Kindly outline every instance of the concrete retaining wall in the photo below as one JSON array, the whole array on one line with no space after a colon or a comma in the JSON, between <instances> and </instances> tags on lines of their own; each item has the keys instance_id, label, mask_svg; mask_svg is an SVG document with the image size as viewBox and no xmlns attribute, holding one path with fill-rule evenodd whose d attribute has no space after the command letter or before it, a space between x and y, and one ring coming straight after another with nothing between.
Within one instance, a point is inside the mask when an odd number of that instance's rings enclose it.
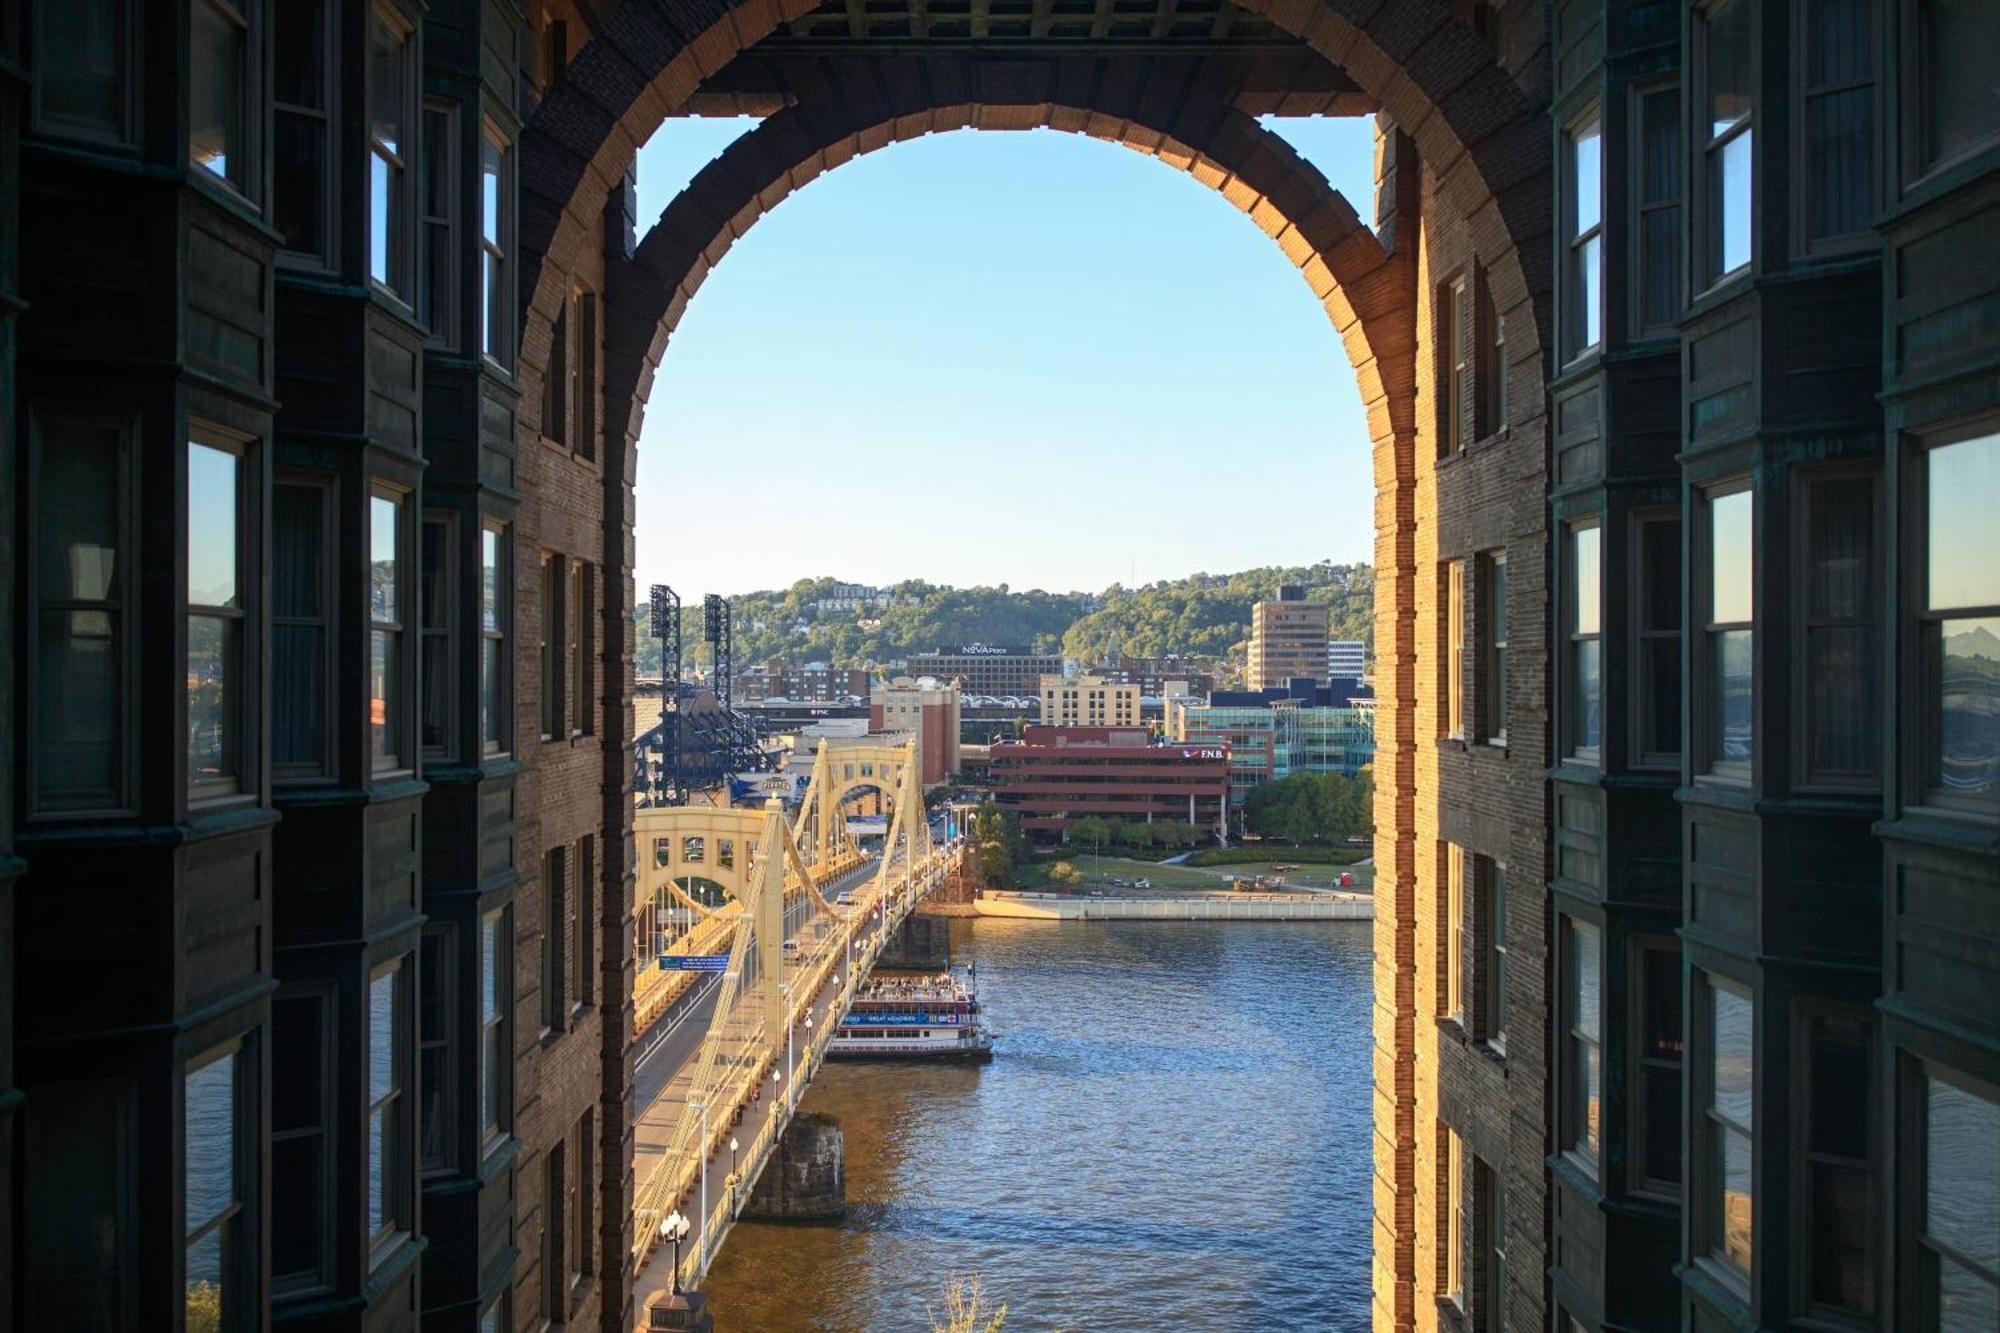
<instances>
[{"instance_id":1,"label":"concrete retaining wall","mask_svg":"<svg viewBox=\"0 0 2000 1333\"><path fill-rule=\"evenodd\" d=\"M1067 896L1023 894L986 893L975 905L980 916L1010 919L1055 920L1115 920L1126 919L1252 921L1321 920L1373 920L1374 902L1371 896L1344 894L1294 894L1227 897L1217 896L1149 899L1107 897L1079 899Z\"/></svg>"}]
</instances>

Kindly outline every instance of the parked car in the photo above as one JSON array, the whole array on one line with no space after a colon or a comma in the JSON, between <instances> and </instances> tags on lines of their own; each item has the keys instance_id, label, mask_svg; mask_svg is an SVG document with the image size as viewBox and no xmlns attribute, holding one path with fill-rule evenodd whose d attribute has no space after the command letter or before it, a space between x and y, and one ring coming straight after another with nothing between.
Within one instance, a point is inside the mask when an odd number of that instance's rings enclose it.
<instances>
[{"instance_id":1,"label":"parked car","mask_svg":"<svg viewBox=\"0 0 2000 1333\"><path fill-rule=\"evenodd\" d=\"M1150 889L1152 885L1149 878L1140 878L1135 881L1133 886L1140 889Z\"/></svg>"},{"instance_id":2,"label":"parked car","mask_svg":"<svg viewBox=\"0 0 2000 1333\"><path fill-rule=\"evenodd\" d=\"M839 893L836 900L836 904L840 906L851 906L854 902L854 896L851 890L844 890Z\"/></svg>"}]
</instances>

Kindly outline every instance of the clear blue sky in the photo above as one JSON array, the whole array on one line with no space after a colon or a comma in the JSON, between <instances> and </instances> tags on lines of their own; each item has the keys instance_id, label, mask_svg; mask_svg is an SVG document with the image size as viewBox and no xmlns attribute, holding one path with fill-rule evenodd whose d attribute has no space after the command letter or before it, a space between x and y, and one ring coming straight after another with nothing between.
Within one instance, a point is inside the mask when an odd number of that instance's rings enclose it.
<instances>
[{"instance_id":1,"label":"clear blue sky","mask_svg":"<svg viewBox=\"0 0 2000 1333\"><path fill-rule=\"evenodd\" d=\"M1068 591L1269 564L1371 558L1372 493L1367 435L1352 370L1324 312L1280 249L1219 194L1139 153L1082 136L1045 130L1023 133L960 131L890 146L823 175L766 215L705 280L669 345L651 394L639 453L637 579L694 595L775 587L822 573L874 584L905 578ZM670 120L639 155L641 232L694 174L754 121ZM1270 120L1372 221L1372 124L1366 120Z\"/></svg>"}]
</instances>

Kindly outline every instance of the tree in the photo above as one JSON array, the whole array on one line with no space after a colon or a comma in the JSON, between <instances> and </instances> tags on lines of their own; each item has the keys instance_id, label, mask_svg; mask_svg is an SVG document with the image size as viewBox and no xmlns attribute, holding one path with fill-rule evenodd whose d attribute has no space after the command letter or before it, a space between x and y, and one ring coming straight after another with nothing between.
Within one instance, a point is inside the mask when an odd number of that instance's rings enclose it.
<instances>
[{"instance_id":1,"label":"tree","mask_svg":"<svg viewBox=\"0 0 2000 1333\"><path fill-rule=\"evenodd\" d=\"M978 867L982 881L988 888L1006 884L1025 851L1025 841L1021 832L1018 816L988 802L974 812L970 833L977 849Z\"/></svg>"},{"instance_id":2,"label":"tree","mask_svg":"<svg viewBox=\"0 0 2000 1333\"><path fill-rule=\"evenodd\" d=\"M1118 831L1118 841L1134 849L1145 849L1153 845L1155 839L1154 826L1143 822L1134 822L1122 826Z\"/></svg>"},{"instance_id":3,"label":"tree","mask_svg":"<svg viewBox=\"0 0 2000 1333\"><path fill-rule=\"evenodd\" d=\"M1060 885L1071 886L1083 882L1083 873L1067 860L1059 860L1051 865L1047 873L1049 880Z\"/></svg>"},{"instance_id":4,"label":"tree","mask_svg":"<svg viewBox=\"0 0 2000 1333\"><path fill-rule=\"evenodd\" d=\"M1244 805L1248 829L1262 836L1297 843L1342 841L1366 835L1372 828L1372 782L1366 774L1352 778L1336 773L1300 773L1261 784L1252 790Z\"/></svg>"},{"instance_id":5,"label":"tree","mask_svg":"<svg viewBox=\"0 0 2000 1333\"><path fill-rule=\"evenodd\" d=\"M1098 816L1086 816L1066 823L1063 840L1070 844L1098 848L1112 839L1112 826Z\"/></svg>"}]
</instances>

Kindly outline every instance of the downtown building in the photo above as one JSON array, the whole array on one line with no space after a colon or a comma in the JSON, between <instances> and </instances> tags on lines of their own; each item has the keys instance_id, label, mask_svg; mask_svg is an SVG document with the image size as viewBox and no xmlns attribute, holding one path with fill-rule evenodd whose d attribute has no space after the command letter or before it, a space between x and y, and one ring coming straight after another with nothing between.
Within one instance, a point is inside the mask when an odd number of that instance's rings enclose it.
<instances>
[{"instance_id":1,"label":"downtown building","mask_svg":"<svg viewBox=\"0 0 2000 1333\"><path fill-rule=\"evenodd\" d=\"M1980 0L1299 0L1249 9L1209 0L1088 14L668 1L29 0L0 9L0 755L0 1329L632 1329L647 1292L631 1292L631 547L636 439L661 348L715 257L795 184L895 139L970 125L1098 133L1217 188L1271 235L1325 307L1362 385L1376 488L1376 942L1373 1313L1381 1329L1992 1328L2000 1123L2000 565L1990 518L2000 486L2000 106L1991 95L2000 10ZM666 115L763 116L655 223L635 217L631 155ZM1376 197L1343 201L1258 116L1375 115ZM998 648L911 661L980 695L1031 697L1059 658Z\"/></svg>"},{"instance_id":2,"label":"downtown building","mask_svg":"<svg viewBox=\"0 0 2000 1333\"><path fill-rule=\"evenodd\" d=\"M1023 741L992 744L987 755L988 782L996 805L1019 816L1023 832L1037 841L1061 841L1066 824L1090 816L1129 823L1186 822L1203 831L1221 831L1228 804L1228 751L1216 745L1177 745L1154 742L1149 730L1133 726L1027 726Z\"/></svg>"},{"instance_id":3,"label":"downtown building","mask_svg":"<svg viewBox=\"0 0 2000 1333\"><path fill-rule=\"evenodd\" d=\"M908 734L915 738L923 784L941 783L959 774L961 766L961 693L958 686L929 678L917 679L902 676L874 686L868 706L868 732Z\"/></svg>"},{"instance_id":4,"label":"downtown building","mask_svg":"<svg viewBox=\"0 0 2000 1333\"><path fill-rule=\"evenodd\" d=\"M1040 683L1040 723L1045 726L1141 727L1142 690L1137 683L1122 683L1096 675L1068 676L1044 675Z\"/></svg>"},{"instance_id":5,"label":"downtown building","mask_svg":"<svg viewBox=\"0 0 2000 1333\"><path fill-rule=\"evenodd\" d=\"M774 700L792 704L842 704L869 698L871 679L867 671L856 668L838 668L824 662L770 662L737 671L734 676L732 698L735 704L756 703Z\"/></svg>"},{"instance_id":6,"label":"downtown building","mask_svg":"<svg viewBox=\"0 0 2000 1333\"><path fill-rule=\"evenodd\" d=\"M1283 687L1291 679L1306 678L1325 683L1330 663L1330 609L1326 604L1306 601L1303 588L1290 585L1280 587L1277 600L1254 602L1245 686L1252 691Z\"/></svg>"},{"instance_id":7,"label":"downtown building","mask_svg":"<svg viewBox=\"0 0 2000 1333\"><path fill-rule=\"evenodd\" d=\"M1352 778L1371 765L1374 755L1375 705L1371 691L1358 680L1337 680L1327 686L1299 677L1280 689L1257 691L1216 691L1205 700L1170 701L1166 711L1166 736L1173 743L1226 746L1230 757L1230 800L1232 815L1237 818L1255 787L1298 773L1336 773Z\"/></svg>"},{"instance_id":8,"label":"downtown building","mask_svg":"<svg viewBox=\"0 0 2000 1333\"><path fill-rule=\"evenodd\" d=\"M964 694L971 696L1038 699L1042 676L1061 673L1064 664L1060 654L1038 653L1022 648L973 644L910 656L906 667L909 675L957 682Z\"/></svg>"}]
</instances>

